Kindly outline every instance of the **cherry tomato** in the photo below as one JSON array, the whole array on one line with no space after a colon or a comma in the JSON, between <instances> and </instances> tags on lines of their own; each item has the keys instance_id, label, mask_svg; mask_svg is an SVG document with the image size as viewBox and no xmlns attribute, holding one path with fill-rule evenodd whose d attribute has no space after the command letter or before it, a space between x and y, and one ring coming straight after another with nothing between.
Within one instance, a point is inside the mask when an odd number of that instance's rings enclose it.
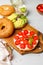
<instances>
[{"instance_id":1,"label":"cherry tomato","mask_svg":"<svg viewBox=\"0 0 43 65\"><path fill-rule=\"evenodd\" d=\"M38 40L38 36L34 36L34 40Z\"/></svg>"},{"instance_id":2,"label":"cherry tomato","mask_svg":"<svg viewBox=\"0 0 43 65\"><path fill-rule=\"evenodd\" d=\"M18 35L22 35L22 34L21 30L19 33L18 31Z\"/></svg>"},{"instance_id":3,"label":"cherry tomato","mask_svg":"<svg viewBox=\"0 0 43 65\"><path fill-rule=\"evenodd\" d=\"M34 48L32 47L34 46L29 44L26 46L30 49Z\"/></svg>"},{"instance_id":4,"label":"cherry tomato","mask_svg":"<svg viewBox=\"0 0 43 65\"><path fill-rule=\"evenodd\" d=\"M19 39L19 36L14 36L14 37L16 40Z\"/></svg>"},{"instance_id":5,"label":"cherry tomato","mask_svg":"<svg viewBox=\"0 0 43 65\"><path fill-rule=\"evenodd\" d=\"M43 13L43 4L40 4L36 7L39 12Z\"/></svg>"},{"instance_id":6,"label":"cherry tomato","mask_svg":"<svg viewBox=\"0 0 43 65\"><path fill-rule=\"evenodd\" d=\"M26 38L22 37L20 39L21 41L25 39Z\"/></svg>"},{"instance_id":7,"label":"cherry tomato","mask_svg":"<svg viewBox=\"0 0 43 65\"><path fill-rule=\"evenodd\" d=\"M28 38L28 35L23 34L24 39L25 38Z\"/></svg>"},{"instance_id":8,"label":"cherry tomato","mask_svg":"<svg viewBox=\"0 0 43 65\"><path fill-rule=\"evenodd\" d=\"M32 43L34 46L36 43L35 39Z\"/></svg>"},{"instance_id":9,"label":"cherry tomato","mask_svg":"<svg viewBox=\"0 0 43 65\"><path fill-rule=\"evenodd\" d=\"M36 33L34 31L30 31L30 36L34 35Z\"/></svg>"},{"instance_id":10,"label":"cherry tomato","mask_svg":"<svg viewBox=\"0 0 43 65\"><path fill-rule=\"evenodd\" d=\"M26 47L26 45L24 44L20 44L20 48L23 49L27 48Z\"/></svg>"},{"instance_id":11,"label":"cherry tomato","mask_svg":"<svg viewBox=\"0 0 43 65\"><path fill-rule=\"evenodd\" d=\"M27 45L28 44L28 40L23 40L23 43Z\"/></svg>"},{"instance_id":12,"label":"cherry tomato","mask_svg":"<svg viewBox=\"0 0 43 65\"><path fill-rule=\"evenodd\" d=\"M28 30L24 30L24 33L25 35L28 34Z\"/></svg>"},{"instance_id":13,"label":"cherry tomato","mask_svg":"<svg viewBox=\"0 0 43 65\"><path fill-rule=\"evenodd\" d=\"M20 44L20 40L16 40L15 44L18 45Z\"/></svg>"}]
</instances>

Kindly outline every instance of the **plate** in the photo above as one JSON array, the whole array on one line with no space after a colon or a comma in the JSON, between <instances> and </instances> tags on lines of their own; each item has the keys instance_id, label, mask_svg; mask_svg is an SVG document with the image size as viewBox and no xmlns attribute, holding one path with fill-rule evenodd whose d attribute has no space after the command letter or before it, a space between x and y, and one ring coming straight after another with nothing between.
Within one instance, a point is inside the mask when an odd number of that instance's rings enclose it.
<instances>
[{"instance_id":1,"label":"plate","mask_svg":"<svg viewBox=\"0 0 43 65\"><path fill-rule=\"evenodd\" d=\"M43 0L24 0L25 3L29 11L29 15L27 16L29 20L29 22L28 20L29 24L38 30L43 33L43 15L41 15L37 12L36 7L38 4L43 3ZM31 54L33 53L29 54L21 55L15 50L13 50L13 53L14 57L12 61L12 65L43 65L43 53L37 54ZM11 4L10 1L11 0L0 0L0 5L5 4Z\"/></svg>"}]
</instances>

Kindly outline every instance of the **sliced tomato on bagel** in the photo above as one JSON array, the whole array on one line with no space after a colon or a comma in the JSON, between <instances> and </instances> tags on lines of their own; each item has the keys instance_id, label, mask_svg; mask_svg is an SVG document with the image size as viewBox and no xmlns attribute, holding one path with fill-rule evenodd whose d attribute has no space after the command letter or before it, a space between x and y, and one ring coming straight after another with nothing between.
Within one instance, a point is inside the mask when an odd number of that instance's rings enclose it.
<instances>
[{"instance_id":1,"label":"sliced tomato on bagel","mask_svg":"<svg viewBox=\"0 0 43 65\"><path fill-rule=\"evenodd\" d=\"M36 41L34 39L32 43L34 46L36 43Z\"/></svg>"},{"instance_id":2,"label":"sliced tomato on bagel","mask_svg":"<svg viewBox=\"0 0 43 65\"><path fill-rule=\"evenodd\" d=\"M23 43L24 44L20 44L20 48L23 49L27 48L25 47L27 46Z\"/></svg>"},{"instance_id":3,"label":"sliced tomato on bagel","mask_svg":"<svg viewBox=\"0 0 43 65\"><path fill-rule=\"evenodd\" d=\"M22 35L22 34L21 30L19 33L18 31L18 35Z\"/></svg>"},{"instance_id":4,"label":"sliced tomato on bagel","mask_svg":"<svg viewBox=\"0 0 43 65\"><path fill-rule=\"evenodd\" d=\"M30 36L32 36L36 33L34 31L30 31Z\"/></svg>"},{"instance_id":5,"label":"sliced tomato on bagel","mask_svg":"<svg viewBox=\"0 0 43 65\"><path fill-rule=\"evenodd\" d=\"M26 46L28 44L28 40L23 40L23 42Z\"/></svg>"},{"instance_id":6,"label":"sliced tomato on bagel","mask_svg":"<svg viewBox=\"0 0 43 65\"><path fill-rule=\"evenodd\" d=\"M34 36L34 41L37 40L38 40L38 36Z\"/></svg>"},{"instance_id":7,"label":"sliced tomato on bagel","mask_svg":"<svg viewBox=\"0 0 43 65\"><path fill-rule=\"evenodd\" d=\"M22 42L25 38L22 36L21 38L20 36L20 39Z\"/></svg>"},{"instance_id":8,"label":"sliced tomato on bagel","mask_svg":"<svg viewBox=\"0 0 43 65\"><path fill-rule=\"evenodd\" d=\"M34 48L32 47L34 46L29 44L26 46L30 49Z\"/></svg>"},{"instance_id":9,"label":"sliced tomato on bagel","mask_svg":"<svg viewBox=\"0 0 43 65\"><path fill-rule=\"evenodd\" d=\"M17 40L19 39L19 36L15 35L17 36L14 36L14 39Z\"/></svg>"},{"instance_id":10,"label":"sliced tomato on bagel","mask_svg":"<svg viewBox=\"0 0 43 65\"><path fill-rule=\"evenodd\" d=\"M20 44L20 40L16 40L15 43L15 45L19 45Z\"/></svg>"},{"instance_id":11,"label":"sliced tomato on bagel","mask_svg":"<svg viewBox=\"0 0 43 65\"><path fill-rule=\"evenodd\" d=\"M28 30L24 30L24 33L25 35L28 34Z\"/></svg>"}]
</instances>

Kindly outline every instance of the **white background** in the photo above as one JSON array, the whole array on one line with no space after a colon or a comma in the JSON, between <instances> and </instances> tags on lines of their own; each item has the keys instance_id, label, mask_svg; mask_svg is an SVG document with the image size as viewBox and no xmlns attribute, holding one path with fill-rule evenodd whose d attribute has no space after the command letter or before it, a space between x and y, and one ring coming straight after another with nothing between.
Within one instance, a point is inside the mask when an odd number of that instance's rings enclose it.
<instances>
[{"instance_id":1,"label":"white background","mask_svg":"<svg viewBox=\"0 0 43 65\"><path fill-rule=\"evenodd\" d=\"M28 17L29 21L28 21L30 25L37 29L43 33L43 15L40 15L36 10L36 6L39 4L43 3L43 0L24 0L27 7L29 11L29 13ZM12 62L12 65L43 65L43 53L38 54L34 54L30 53L32 54L21 55L16 51L14 50L13 54L14 52L14 58ZM0 0L0 5L5 4L11 4L10 1L11 0Z\"/></svg>"}]
</instances>

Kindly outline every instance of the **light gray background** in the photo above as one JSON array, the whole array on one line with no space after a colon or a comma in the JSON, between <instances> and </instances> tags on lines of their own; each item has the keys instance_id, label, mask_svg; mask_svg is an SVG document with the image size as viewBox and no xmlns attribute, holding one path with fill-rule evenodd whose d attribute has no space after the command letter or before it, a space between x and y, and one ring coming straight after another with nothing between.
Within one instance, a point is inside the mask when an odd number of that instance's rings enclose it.
<instances>
[{"instance_id":1,"label":"light gray background","mask_svg":"<svg viewBox=\"0 0 43 65\"><path fill-rule=\"evenodd\" d=\"M30 25L31 25L35 28L43 33L43 15L40 15L36 10L36 6L41 3L43 3L43 0L24 0L27 7L29 11L29 13L28 17L29 21L28 21ZM43 53L37 54L31 54L21 55L16 51L14 50L13 54L14 52L14 58L12 62L12 65L43 65ZM10 1L11 0L0 0L0 5L5 4L11 4Z\"/></svg>"}]
</instances>

